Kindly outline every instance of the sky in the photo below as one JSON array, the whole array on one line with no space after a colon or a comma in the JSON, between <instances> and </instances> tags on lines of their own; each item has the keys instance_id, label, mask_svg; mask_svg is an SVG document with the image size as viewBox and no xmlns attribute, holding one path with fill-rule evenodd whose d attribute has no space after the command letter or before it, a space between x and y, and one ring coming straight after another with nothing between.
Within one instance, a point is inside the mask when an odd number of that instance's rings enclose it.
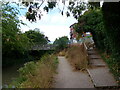
<instances>
[{"instance_id":1,"label":"sky","mask_svg":"<svg viewBox=\"0 0 120 90\"><path fill-rule=\"evenodd\" d=\"M68 36L70 38L69 32L70 34L70 27L69 29L70 25L71 25L77 22L77 21L72 15L72 13L70 17L66 17L65 13L63 16L62 16L58 8L58 6L52 10L50 10L47 14L46 12L42 10L46 3L44 3L41 8L42 13L43 15L41 19L42 20L37 20L37 21L35 24L34 22L32 23L27 20L26 21L25 14L27 11L27 9L21 10L21 16L19 16L19 19L23 21L23 22L27 24L27 26L25 26L21 25L21 31L24 32L30 30L28 29L32 29L39 28L41 30L39 31L45 34L43 35L46 35L49 39L49 40L53 42L55 39L63 36ZM59 3L59 8L63 9L61 8L63 8L63 4L61 3ZM67 7L65 7L64 11L67 11ZM68 1L68 3L66 0L66 6L69 2L69 0ZM83 0L86 2L89 0Z\"/></svg>"},{"instance_id":2,"label":"sky","mask_svg":"<svg viewBox=\"0 0 120 90\"><path fill-rule=\"evenodd\" d=\"M31 23L30 21L26 20L25 13L27 12L27 8L23 9L20 9L20 11L21 15L19 15L19 19L23 21L23 22L27 24L27 26L21 25L21 31L23 32L27 31L31 29L39 28L40 30L40 32L44 33L44 35L48 37L49 40L53 42L55 39L63 36L67 36L70 37L69 32L70 34L70 27L69 29L70 25L71 25L77 22L77 21L73 16L67 17L65 14L62 16L59 9L57 7L52 10L50 10L47 14L46 12L42 10L42 9L41 7L42 12L43 16L42 15L41 20L37 20L37 22L33 22ZM59 8L63 8L62 5L62 3ZM65 9L66 12L67 8L67 6Z\"/></svg>"},{"instance_id":3,"label":"sky","mask_svg":"<svg viewBox=\"0 0 120 90\"><path fill-rule=\"evenodd\" d=\"M72 17L70 17L62 16L58 9L54 8L56 9L51 10L47 15L45 12L41 18L41 20L37 20L37 22L32 22L32 23L25 19L27 18L23 15L18 18L23 21L23 22L27 24L27 26L21 25L21 28L22 32L29 31L27 30L32 29L39 28L40 30L40 32L44 33L49 39L50 41L54 41L56 38L64 36L68 36L69 38L69 31L70 33L69 26L76 22L78 21L74 18Z\"/></svg>"},{"instance_id":4,"label":"sky","mask_svg":"<svg viewBox=\"0 0 120 90\"><path fill-rule=\"evenodd\" d=\"M46 2L42 5L41 9L43 16L42 15L41 20L37 20L37 22L33 22L31 23L30 21L26 20L25 14L26 14L28 8L20 9L19 8L23 7L21 6L18 8L20 11L19 19L23 21L23 22L27 24L27 26L23 25L21 25L21 30L24 34L25 31L29 31L30 29L34 30L32 29L38 28L40 29L40 33L41 32L46 36L47 36L50 41L52 42L57 38L64 36L68 36L69 39L70 37L70 27L69 29L70 25L71 25L77 22L77 21L72 15L69 17L68 17L64 14L65 15L61 15L60 10L59 11L58 6L56 7L52 10L50 10L47 14L44 10L43 12L43 8L46 4ZM63 9L61 8L63 8L63 4L61 3L59 3L59 8ZM67 11L67 7L65 7L64 11ZM69 1L69 0L68 1L68 3L66 0L66 5L68 5ZM82 0L87 2L89 0ZM8 0L6 1L10 1L12 0ZM13 0L11 1L15 1L17 0Z\"/></svg>"},{"instance_id":5,"label":"sky","mask_svg":"<svg viewBox=\"0 0 120 90\"><path fill-rule=\"evenodd\" d=\"M31 23L30 21L26 20L25 14L26 14L28 8L25 8L22 6L21 6L18 8L19 7L15 6L20 10L20 12L19 19L23 21L23 22L27 24L27 26L23 25L21 25L21 30L24 34L24 32L29 30L32 29L32 30L36 28L39 28L40 30L40 32L44 33L44 35L48 37L49 40L53 42L55 39L63 36L68 36L70 38L69 32L70 34L70 27L69 29L70 25L71 25L77 22L77 21L72 15L69 17L68 17L64 14L65 15L61 15L60 10L59 11L58 6L56 7L52 10L50 10L47 14L43 9L43 8L46 4L46 2L42 5L41 9L43 16L42 15L41 20L37 20L37 22L33 22ZM63 4L61 3L59 3L59 8L63 9L61 8L63 8ZM64 11L67 11L67 7L65 7ZM69 0L68 1L68 3L66 0L66 4L70 3L69 2ZM87 2L89 0L83 0ZM20 8L23 7L24 9L19 9ZM12 1L11 0L8 0L8 1ZM13 1L14 1L16 0L12 0Z\"/></svg>"}]
</instances>

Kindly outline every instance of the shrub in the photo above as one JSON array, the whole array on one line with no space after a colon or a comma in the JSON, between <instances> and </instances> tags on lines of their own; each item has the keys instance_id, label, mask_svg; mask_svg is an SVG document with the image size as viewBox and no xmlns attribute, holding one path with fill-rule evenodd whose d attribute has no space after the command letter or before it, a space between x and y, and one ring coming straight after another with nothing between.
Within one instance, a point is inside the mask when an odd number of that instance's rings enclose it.
<instances>
[{"instance_id":1,"label":"shrub","mask_svg":"<svg viewBox=\"0 0 120 90\"><path fill-rule=\"evenodd\" d=\"M57 67L58 61L57 57L53 55L45 54L47 55L45 55L37 62L29 62L25 64L24 63L24 67L22 67L18 70L20 74L19 78L15 79L17 80L12 83L18 88L50 88L52 84L53 78L53 76L55 72Z\"/></svg>"},{"instance_id":2,"label":"shrub","mask_svg":"<svg viewBox=\"0 0 120 90\"><path fill-rule=\"evenodd\" d=\"M102 57L108 65L110 69L110 70L113 74L115 78L119 85L120 85L120 78L119 80L120 76L120 70L119 72L120 69L119 64L116 60L115 58L110 55L108 55L105 53L101 52L101 55Z\"/></svg>"},{"instance_id":3,"label":"shrub","mask_svg":"<svg viewBox=\"0 0 120 90\"><path fill-rule=\"evenodd\" d=\"M58 52L62 50L63 50L68 47L68 44L69 40L67 36L62 36L64 37L61 37L55 40L53 44L56 45L57 45L55 49L56 49L56 52Z\"/></svg>"},{"instance_id":4,"label":"shrub","mask_svg":"<svg viewBox=\"0 0 120 90\"><path fill-rule=\"evenodd\" d=\"M88 62L87 58L87 54L83 45L74 45L76 46L72 45L68 50L66 57L68 58L68 62L69 60L70 62L75 68L75 69L79 70L83 70L86 69Z\"/></svg>"}]
</instances>

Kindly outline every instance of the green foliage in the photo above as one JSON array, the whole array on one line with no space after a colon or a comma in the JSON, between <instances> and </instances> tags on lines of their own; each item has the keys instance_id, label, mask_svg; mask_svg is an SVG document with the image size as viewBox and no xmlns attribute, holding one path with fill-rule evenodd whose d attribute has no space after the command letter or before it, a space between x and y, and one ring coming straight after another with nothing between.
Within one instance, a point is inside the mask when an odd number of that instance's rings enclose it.
<instances>
[{"instance_id":1,"label":"green foliage","mask_svg":"<svg viewBox=\"0 0 120 90\"><path fill-rule=\"evenodd\" d=\"M2 52L3 60L2 64L3 62L3 67L8 66L9 66L19 63L24 63L29 61L33 59L33 56L30 56L29 51L29 50L31 46L32 45L37 43L38 44L47 44L49 40L48 41L48 37L44 37L46 36L38 31L40 30L36 28L33 30L28 31L24 33L23 34L20 30L20 24L26 25L23 22L18 19L18 17L19 11L15 8L14 8L9 4L11 3L2 3L2 10L1 8L2 15L2 19L1 17L2 21Z\"/></svg>"},{"instance_id":2,"label":"green foliage","mask_svg":"<svg viewBox=\"0 0 120 90\"><path fill-rule=\"evenodd\" d=\"M33 22L36 21L35 12L31 14L32 13L28 12L26 14L26 19L30 20L28 21L32 20Z\"/></svg>"},{"instance_id":3,"label":"green foliage","mask_svg":"<svg viewBox=\"0 0 120 90\"><path fill-rule=\"evenodd\" d=\"M100 7L100 2L89 2L90 7L91 9L95 9Z\"/></svg>"},{"instance_id":4,"label":"green foliage","mask_svg":"<svg viewBox=\"0 0 120 90\"><path fill-rule=\"evenodd\" d=\"M23 68L22 66L19 70L18 70L20 74L20 75L25 76L28 74L33 74L35 72L35 68L38 66L34 64L36 63L32 61L27 63L25 63Z\"/></svg>"},{"instance_id":5,"label":"green foliage","mask_svg":"<svg viewBox=\"0 0 120 90\"><path fill-rule=\"evenodd\" d=\"M82 11L86 9L86 6L84 2L77 2L77 4L76 6L74 2L69 2L68 10L69 8L70 12L74 13L73 14L74 18L78 19L79 16L80 18Z\"/></svg>"},{"instance_id":6,"label":"green foliage","mask_svg":"<svg viewBox=\"0 0 120 90\"><path fill-rule=\"evenodd\" d=\"M56 2L48 2L48 8L52 9L56 6Z\"/></svg>"},{"instance_id":7,"label":"green foliage","mask_svg":"<svg viewBox=\"0 0 120 90\"><path fill-rule=\"evenodd\" d=\"M113 2L115 3L110 2L106 2L103 4L102 13L103 11L103 16L105 27L105 31L104 31L106 34L106 42L105 42L107 46L107 54L110 54L110 57L107 61L110 67L112 72L114 73L117 78L119 78L120 76L119 72L120 74L120 41L119 43L120 39L119 35L120 31L120 24L119 22L120 18L119 9L118 9L120 6L120 2ZM120 84L120 81L119 82Z\"/></svg>"},{"instance_id":8,"label":"green foliage","mask_svg":"<svg viewBox=\"0 0 120 90\"><path fill-rule=\"evenodd\" d=\"M25 55L25 54L27 51L29 47L29 40L26 35L22 34L19 28L20 26L20 24L25 24L21 21L19 21L17 16L19 13L19 11L15 8L12 7L12 5L11 7L9 3L2 3L2 48L3 52L2 50L3 60L3 66L9 62L6 58L17 58L21 56ZM13 60L11 60L11 64L15 61Z\"/></svg>"},{"instance_id":9,"label":"green foliage","mask_svg":"<svg viewBox=\"0 0 120 90\"><path fill-rule=\"evenodd\" d=\"M25 82L28 78L29 73L31 75L35 75L35 71L37 67L37 64L34 62L32 61L30 62L25 63L23 67L19 68L18 73L19 71L19 77L15 79L17 80L12 81L12 82L9 86L10 89L11 87L11 86L15 85L13 86L18 87L22 84L21 83Z\"/></svg>"},{"instance_id":10,"label":"green foliage","mask_svg":"<svg viewBox=\"0 0 120 90\"><path fill-rule=\"evenodd\" d=\"M116 3L118 2L114 3L107 3L107 2L103 4L103 8L102 9L104 18L103 16L104 20L105 26L106 29L105 32L107 35L107 42L109 46L110 52L111 53L115 56L113 57L116 57L117 60L120 61L118 57L120 54L120 47L119 49L120 43L117 41L120 41L119 32L120 34L120 25L119 21L120 19L119 14L119 10L118 9L120 5L120 2ZM112 5L114 7L109 7Z\"/></svg>"},{"instance_id":11,"label":"green foliage","mask_svg":"<svg viewBox=\"0 0 120 90\"><path fill-rule=\"evenodd\" d=\"M58 8L60 11L60 12L63 16L64 12L65 12L67 17L69 17L71 13L69 12L72 12L74 17L75 17L77 20L80 15L81 15L82 11L86 9L87 5L85 2L83 2L75 0L74 2L70 0L69 3L68 9L70 10L66 11L65 10L66 5L66 1L64 0L62 0L62 1L62 5L63 3L62 8L59 8L60 4L58 3L61 3L61 1L52 1L40 0L42 1L37 3L33 1L31 2L22 2L23 5L27 7L29 7L28 12L26 14L26 19L30 20L28 21L32 20L33 22L37 20L38 19L36 19L38 15L40 20L42 15L43 14L38 14L40 8L43 4L43 3L47 4L43 7L43 11L44 10L47 12L51 11L54 7ZM32 2L32 6L31 4Z\"/></svg>"},{"instance_id":12,"label":"green foliage","mask_svg":"<svg viewBox=\"0 0 120 90\"><path fill-rule=\"evenodd\" d=\"M45 35L41 33L39 32L41 31L30 30L28 31L27 32L26 30L25 35L27 35L27 37L28 37L30 42L34 44L38 43L43 44L47 44L49 40L47 39L49 38L45 37Z\"/></svg>"},{"instance_id":13,"label":"green foliage","mask_svg":"<svg viewBox=\"0 0 120 90\"><path fill-rule=\"evenodd\" d=\"M53 44L57 45L56 48L57 51L63 50L63 49L67 48L69 40L67 36L62 36L64 37L61 37L55 40Z\"/></svg>"},{"instance_id":14,"label":"green foliage","mask_svg":"<svg viewBox=\"0 0 120 90\"><path fill-rule=\"evenodd\" d=\"M119 68L120 68L119 66L120 62L120 42L119 44L120 39L119 35L120 31L120 26L119 19L120 21L119 13L119 9L118 9L120 5L120 2L112 3L114 2L105 2L103 5L102 9L94 8L95 9L90 9L83 14L85 15L80 16L78 19L78 24L75 28L78 33L81 34L82 31L87 32L91 32L93 36L93 38L98 49L102 50L104 52L108 54L106 55L110 55L110 58L106 61L110 67L111 71L118 77L119 77L119 72L120 72ZM112 6L114 7L111 7Z\"/></svg>"},{"instance_id":15,"label":"green foliage","mask_svg":"<svg viewBox=\"0 0 120 90\"><path fill-rule=\"evenodd\" d=\"M114 76L120 86L120 81L119 77L120 77L119 69L120 69L119 65L120 63L118 63L116 59L114 57L110 56L109 56L106 54L101 53L102 58L103 58L108 65L110 69L110 70L114 75Z\"/></svg>"},{"instance_id":16,"label":"green foliage","mask_svg":"<svg viewBox=\"0 0 120 90\"><path fill-rule=\"evenodd\" d=\"M52 78L50 77L54 77L53 76L56 71L56 70L58 63L58 58L56 56L47 54L43 56L39 61L35 62L31 61L33 62L29 62L25 64L23 64L25 65L18 70L19 71L19 75L21 75L10 85L8 86L12 86L13 85L18 88L49 88L51 87L51 83L48 83L52 81Z\"/></svg>"},{"instance_id":17,"label":"green foliage","mask_svg":"<svg viewBox=\"0 0 120 90\"><path fill-rule=\"evenodd\" d=\"M106 49L104 48L105 46L104 42L105 38L105 34L104 30L105 30L104 26L103 17L101 9L97 9L91 10L91 9L87 11L83 14L83 15L78 18L78 22L79 21L77 25L75 27L76 32L79 32L77 33L82 34L84 32L91 32L93 36L93 38L97 47L102 49Z\"/></svg>"},{"instance_id":18,"label":"green foliage","mask_svg":"<svg viewBox=\"0 0 120 90\"><path fill-rule=\"evenodd\" d=\"M59 61L58 62L58 57L55 57L54 62L54 63L56 66L55 67L58 65Z\"/></svg>"},{"instance_id":19,"label":"green foliage","mask_svg":"<svg viewBox=\"0 0 120 90\"><path fill-rule=\"evenodd\" d=\"M40 0L42 1L38 3L37 1L37 3L33 1L31 2L22 2L23 5L27 7L29 7L28 10L28 12L26 12L26 20L27 18L30 22L32 19L32 22L34 22L38 19L36 19L39 15L39 19L41 19L42 14L38 14L39 10L39 9L41 6L45 1L46 0ZM56 7L56 2L47 1L47 5L46 5L42 8L47 12L49 12L49 9L54 9L52 8ZM34 9L33 10L33 8L34 8Z\"/></svg>"}]
</instances>

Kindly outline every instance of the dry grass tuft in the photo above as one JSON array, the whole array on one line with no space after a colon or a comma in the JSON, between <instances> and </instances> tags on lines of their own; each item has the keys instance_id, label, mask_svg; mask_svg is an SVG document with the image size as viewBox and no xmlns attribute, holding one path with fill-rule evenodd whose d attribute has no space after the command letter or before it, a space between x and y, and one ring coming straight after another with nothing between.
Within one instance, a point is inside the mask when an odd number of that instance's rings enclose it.
<instances>
[{"instance_id":1,"label":"dry grass tuft","mask_svg":"<svg viewBox=\"0 0 120 90\"><path fill-rule=\"evenodd\" d=\"M74 66L76 70L85 70L87 68L88 62L87 54L85 48L83 44L82 45L78 44L73 45L75 44L71 45L67 52L66 59L67 57L69 62L70 60L70 63Z\"/></svg>"},{"instance_id":2,"label":"dry grass tuft","mask_svg":"<svg viewBox=\"0 0 120 90\"><path fill-rule=\"evenodd\" d=\"M65 56L66 54L66 50L65 49L61 51L58 53L58 56Z\"/></svg>"},{"instance_id":3,"label":"dry grass tuft","mask_svg":"<svg viewBox=\"0 0 120 90\"><path fill-rule=\"evenodd\" d=\"M36 62L36 63L37 68L36 66L35 71L36 72L32 73L27 74L27 80L21 83L22 84L18 87L20 88L51 88L52 87L53 77L56 71L57 66L58 62L57 58L55 57L57 56L51 55L45 55L40 61Z\"/></svg>"}]
</instances>

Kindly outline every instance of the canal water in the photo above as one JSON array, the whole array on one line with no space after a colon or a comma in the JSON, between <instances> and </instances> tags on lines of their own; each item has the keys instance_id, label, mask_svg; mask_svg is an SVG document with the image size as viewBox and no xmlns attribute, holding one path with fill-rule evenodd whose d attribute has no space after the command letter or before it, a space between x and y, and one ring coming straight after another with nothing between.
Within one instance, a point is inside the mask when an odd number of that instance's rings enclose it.
<instances>
[{"instance_id":1,"label":"canal water","mask_svg":"<svg viewBox=\"0 0 120 90\"><path fill-rule=\"evenodd\" d=\"M19 76L19 72L17 70L21 67L23 66L21 65L13 65L15 66L4 68L2 70L2 86L7 85L8 85Z\"/></svg>"}]
</instances>

